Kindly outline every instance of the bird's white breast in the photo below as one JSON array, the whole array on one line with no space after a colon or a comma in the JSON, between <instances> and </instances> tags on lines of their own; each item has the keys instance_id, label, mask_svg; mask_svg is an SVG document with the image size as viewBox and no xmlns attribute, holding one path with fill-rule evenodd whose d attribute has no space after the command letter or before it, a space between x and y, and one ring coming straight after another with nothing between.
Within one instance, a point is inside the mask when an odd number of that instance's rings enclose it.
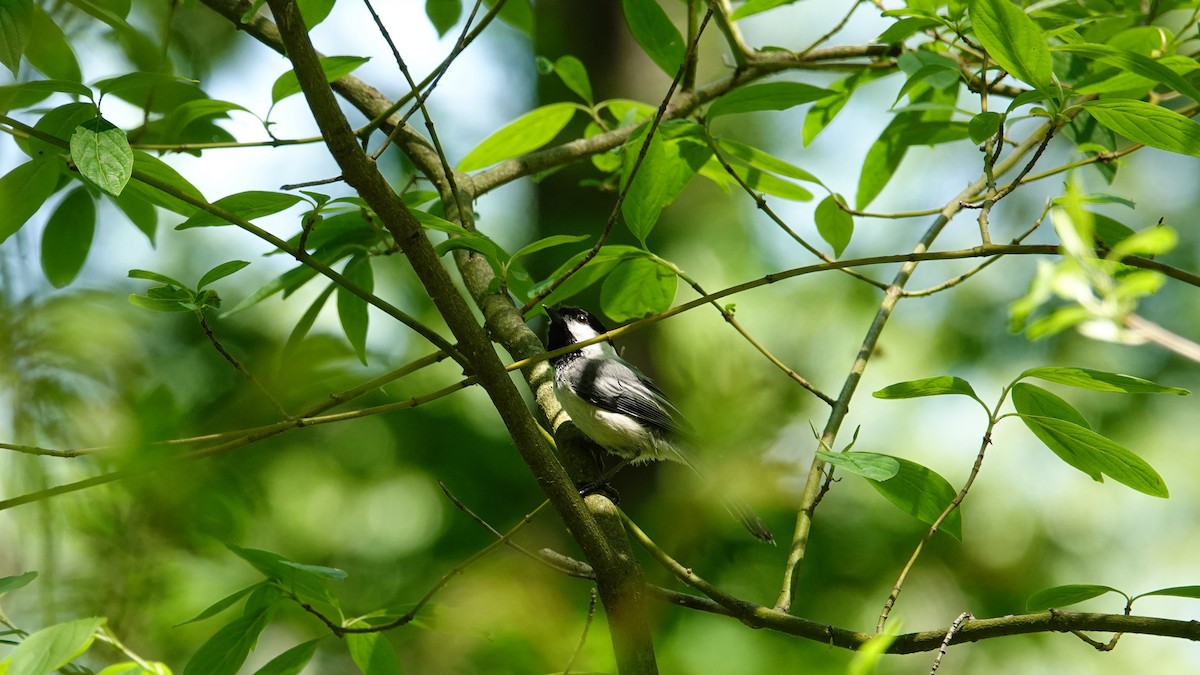
<instances>
[{"instance_id":1,"label":"bird's white breast","mask_svg":"<svg viewBox=\"0 0 1200 675\"><path fill-rule=\"evenodd\" d=\"M610 452L635 463L662 459L680 460L670 443L658 437L628 415L600 409L582 399L567 387L556 382L555 391L557 399L578 428L593 441Z\"/></svg>"}]
</instances>

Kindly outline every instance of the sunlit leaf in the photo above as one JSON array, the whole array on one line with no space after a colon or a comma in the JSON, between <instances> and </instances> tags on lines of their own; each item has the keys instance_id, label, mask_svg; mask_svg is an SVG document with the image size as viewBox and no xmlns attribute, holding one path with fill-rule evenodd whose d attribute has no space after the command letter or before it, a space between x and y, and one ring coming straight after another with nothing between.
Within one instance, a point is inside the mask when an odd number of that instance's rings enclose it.
<instances>
[{"instance_id":1,"label":"sunlit leaf","mask_svg":"<svg viewBox=\"0 0 1200 675\"><path fill-rule=\"evenodd\" d=\"M25 57L31 65L48 78L74 82L80 82L82 76L79 64L73 49L62 30L46 13L40 6L34 5L31 37L25 48ZM4 28L0 28L1 35Z\"/></svg>"},{"instance_id":2,"label":"sunlit leaf","mask_svg":"<svg viewBox=\"0 0 1200 675\"><path fill-rule=\"evenodd\" d=\"M814 220L818 231L824 240L832 246L834 253L834 257L840 257L851 239L854 229L853 217L839 205L837 196L829 195L817 207L814 213Z\"/></svg>"},{"instance_id":3,"label":"sunlit leaf","mask_svg":"<svg viewBox=\"0 0 1200 675\"><path fill-rule=\"evenodd\" d=\"M60 173L59 164L49 159L29 161L16 167L7 174L0 178L0 204L4 205L0 210L0 244L18 231L42 206L45 201L54 193Z\"/></svg>"},{"instance_id":4,"label":"sunlit leaf","mask_svg":"<svg viewBox=\"0 0 1200 675\"><path fill-rule=\"evenodd\" d=\"M1123 71L1133 73L1165 85L1186 96L1196 102L1200 102L1200 91L1185 78L1167 66L1142 54L1102 44L1063 44L1055 46L1054 50L1082 55L1119 68Z\"/></svg>"},{"instance_id":5,"label":"sunlit leaf","mask_svg":"<svg viewBox=\"0 0 1200 675\"><path fill-rule=\"evenodd\" d=\"M1200 124L1176 112L1142 101L1126 99L1101 99L1084 102L1080 105L1103 126L1133 141L1162 150L1193 156L1200 156Z\"/></svg>"},{"instance_id":6,"label":"sunlit leaf","mask_svg":"<svg viewBox=\"0 0 1200 675\"><path fill-rule=\"evenodd\" d=\"M34 571L30 571L19 575L4 577L0 578L0 596L21 588L29 584L38 576L38 572Z\"/></svg>"},{"instance_id":7,"label":"sunlit leaf","mask_svg":"<svg viewBox=\"0 0 1200 675\"><path fill-rule=\"evenodd\" d=\"M615 321L621 322L663 312L671 307L677 289L678 279L673 272L647 257L640 257L621 262L606 277L601 288L601 306L605 314Z\"/></svg>"},{"instance_id":8,"label":"sunlit leaf","mask_svg":"<svg viewBox=\"0 0 1200 675\"><path fill-rule=\"evenodd\" d=\"M707 113L709 118L714 118L724 115L760 111L777 111L826 98L835 92L804 83L782 81L757 84L736 88L716 99L710 106Z\"/></svg>"},{"instance_id":9,"label":"sunlit leaf","mask_svg":"<svg viewBox=\"0 0 1200 675\"><path fill-rule=\"evenodd\" d=\"M314 639L292 647L274 658L253 674L255 675L297 675L307 666L315 652L319 639Z\"/></svg>"},{"instance_id":10,"label":"sunlit leaf","mask_svg":"<svg viewBox=\"0 0 1200 675\"><path fill-rule=\"evenodd\" d=\"M875 480L868 478L870 484L894 505L923 522L932 525L956 496L956 492L944 478L929 468L899 457L891 457L898 463L898 470L894 476L886 480ZM941 524L940 529L956 539L962 540L962 520L961 509L955 508Z\"/></svg>"},{"instance_id":11,"label":"sunlit leaf","mask_svg":"<svg viewBox=\"0 0 1200 675\"><path fill-rule=\"evenodd\" d=\"M1049 84L1052 73L1052 58L1043 33L1022 9L1008 0L970 0L968 6L974 32L991 58L1014 77L1038 88L1044 88Z\"/></svg>"},{"instance_id":12,"label":"sunlit leaf","mask_svg":"<svg viewBox=\"0 0 1200 675\"><path fill-rule=\"evenodd\" d=\"M550 142L569 122L578 108L575 104L565 103L555 103L535 109L510 123L488 137L466 155L460 162L457 169L461 171L469 171L485 167L503 160L533 151Z\"/></svg>"},{"instance_id":13,"label":"sunlit leaf","mask_svg":"<svg viewBox=\"0 0 1200 675\"><path fill-rule=\"evenodd\" d=\"M206 286L218 280L235 273L250 264L248 261L234 260L217 265L203 274L197 285L196 289L202 289Z\"/></svg>"},{"instance_id":14,"label":"sunlit leaf","mask_svg":"<svg viewBox=\"0 0 1200 675\"><path fill-rule=\"evenodd\" d=\"M213 205L238 216L248 221L277 213L293 206L302 201L301 197L293 194L264 191L247 191L227 196L215 201ZM174 229L181 230L199 227L224 226L232 224L227 220L205 210L189 218Z\"/></svg>"},{"instance_id":15,"label":"sunlit leaf","mask_svg":"<svg viewBox=\"0 0 1200 675\"><path fill-rule=\"evenodd\" d=\"M345 56L321 57L320 63L327 82L333 82L351 73L359 67L369 61L369 57ZM288 71L279 77L273 84L271 90L272 105L301 92L301 88L296 75L294 71Z\"/></svg>"},{"instance_id":16,"label":"sunlit leaf","mask_svg":"<svg viewBox=\"0 0 1200 675\"><path fill-rule=\"evenodd\" d=\"M261 582L244 588L229 595L214 603L192 618L176 625L176 627L185 625L201 621L216 615L230 607L266 582Z\"/></svg>"},{"instance_id":17,"label":"sunlit leaf","mask_svg":"<svg viewBox=\"0 0 1200 675\"><path fill-rule=\"evenodd\" d=\"M115 196L120 195L131 176L134 165L134 157L124 131L101 117L97 117L78 126L70 138L70 150L71 158L82 176L108 194Z\"/></svg>"},{"instance_id":18,"label":"sunlit leaf","mask_svg":"<svg viewBox=\"0 0 1200 675\"><path fill-rule=\"evenodd\" d=\"M627 24L636 41L656 65L673 78L680 68L686 54L686 48L683 37L656 0L622 0L622 5Z\"/></svg>"},{"instance_id":19,"label":"sunlit leaf","mask_svg":"<svg viewBox=\"0 0 1200 675\"><path fill-rule=\"evenodd\" d=\"M462 10L462 0L425 0L425 12L438 33L439 37L444 37L448 31L458 23Z\"/></svg>"},{"instance_id":20,"label":"sunlit leaf","mask_svg":"<svg viewBox=\"0 0 1200 675\"><path fill-rule=\"evenodd\" d=\"M16 78L21 58L32 36L34 17L34 4L32 0L0 0L0 63L6 66Z\"/></svg>"},{"instance_id":21,"label":"sunlit leaf","mask_svg":"<svg viewBox=\"0 0 1200 675\"><path fill-rule=\"evenodd\" d=\"M183 670L183 675L235 675L243 664L269 619L269 609L264 607L241 616L220 629L202 645L192 656Z\"/></svg>"},{"instance_id":22,"label":"sunlit leaf","mask_svg":"<svg viewBox=\"0 0 1200 675\"><path fill-rule=\"evenodd\" d=\"M1054 587L1042 590L1029 597L1026 603L1026 608L1031 611L1052 608L1060 608L1088 600L1109 593L1125 594L1110 586L1074 584Z\"/></svg>"},{"instance_id":23,"label":"sunlit leaf","mask_svg":"<svg viewBox=\"0 0 1200 675\"><path fill-rule=\"evenodd\" d=\"M559 58L553 65L554 71L568 88L590 105L593 101L593 95L586 69L580 60L570 55L566 55Z\"/></svg>"},{"instance_id":24,"label":"sunlit leaf","mask_svg":"<svg viewBox=\"0 0 1200 675\"><path fill-rule=\"evenodd\" d=\"M900 469L900 463L894 457L868 452L847 452L839 453L822 451L816 453L828 463L851 473L876 481L886 481L897 475Z\"/></svg>"},{"instance_id":25,"label":"sunlit leaf","mask_svg":"<svg viewBox=\"0 0 1200 675\"><path fill-rule=\"evenodd\" d=\"M1090 390L1142 394L1153 394L1162 393L1178 395L1187 395L1191 393L1186 389L1161 385L1138 377L1077 367L1042 367L1025 370L1019 378L1033 377L1052 382Z\"/></svg>"},{"instance_id":26,"label":"sunlit leaf","mask_svg":"<svg viewBox=\"0 0 1200 675\"><path fill-rule=\"evenodd\" d=\"M873 393L874 397L884 399L901 399L943 395L964 395L981 402L968 381L954 376L940 376L929 378L902 382L890 385Z\"/></svg>"},{"instance_id":27,"label":"sunlit leaf","mask_svg":"<svg viewBox=\"0 0 1200 675\"><path fill-rule=\"evenodd\" d=\"M56 671L86 651L94 641L97 630L105 623L106 619L97 617L75 620L47 627L37 631L26 638L13 650L7 661L8 669L7 675L41 675Z\"/></svg>"},{"instance_id":28,"label":"sunlit leaf","mask_svg":"<svg viewBox=\"0 0 1200 675\"><path fill-rule=\"evenodd\" d=\"M400 675L402 671L397 657L394 650L382 632L370 633L349 633L345 635L345 641L353 661L364 675Z\"/></svg>"}]
</instances>

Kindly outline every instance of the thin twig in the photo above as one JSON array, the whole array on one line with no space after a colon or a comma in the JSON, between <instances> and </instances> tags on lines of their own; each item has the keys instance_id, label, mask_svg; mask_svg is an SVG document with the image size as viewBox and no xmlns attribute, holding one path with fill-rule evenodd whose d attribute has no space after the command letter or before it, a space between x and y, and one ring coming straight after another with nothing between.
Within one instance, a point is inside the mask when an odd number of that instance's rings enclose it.
<instances>
[{"instance_id":1,"label":"thin twig","mask_svg":"<svg viewBox=\"0 0 1200 675\"><path fill-rule=\"evenodd\" d=\"M290 415L272 394L239 360L226 350L216 335L202 310L194 310L204 334L221 357L227 362L240 374L259 390L262 395L282 418L290 420Z\"/></svg>"},{"instance_id":2,"label":"thin twig","mask_svg":"<svg viewBox=\"0 0 1200 675\"><path fill-rule=\"evenodd\" d=\"M946 636L938 650L930 671L930 675L935 675L952 639L963 623L975 617L969 612L964 611L959 615L946 632Z\"/></svg>"},{"instance_id":3,"label":"thin twig","mask_svg":"<svg viewBox=\"0 0 1200 675\"><path fill-rule=\"evenodd\" d=\"M587 638L595 613L597 601L597 591L594 586L590 591L589 604L584 627L578 643L566 665L563 670L562 675L568 675L581 653L586 643Z\"/></svg>"},{"instance_id":4,"label":"thin twig","mask_svg":"<svg viewBox=\"0 0 1200 675\"><path fill-rule=\"evenodd\" d=\"M829 31L818 38L807 47L795 53L802 58L829 40L843 29L846 25L855 11L860 5L863 0L852 0L851 6L839 22Z\"/></svg>"}]
</instances>

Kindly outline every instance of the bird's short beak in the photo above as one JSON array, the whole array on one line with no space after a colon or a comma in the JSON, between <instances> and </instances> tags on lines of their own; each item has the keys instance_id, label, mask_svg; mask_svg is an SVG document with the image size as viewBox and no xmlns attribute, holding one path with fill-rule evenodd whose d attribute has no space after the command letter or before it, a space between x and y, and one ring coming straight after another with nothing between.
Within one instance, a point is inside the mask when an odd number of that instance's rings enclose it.
<instances>
[{"instance_id":1,"label":"bird's short beak","mask_svg":"<svg viewBox=\"0 0 1200 675\"><path fill-rule=\"evenodd\" d=\"M542 307L547 314L549 318L553 321L559 320L561 316L558 310L555 308L545 304L542 304Z\"/></svg>"}]
</instances>

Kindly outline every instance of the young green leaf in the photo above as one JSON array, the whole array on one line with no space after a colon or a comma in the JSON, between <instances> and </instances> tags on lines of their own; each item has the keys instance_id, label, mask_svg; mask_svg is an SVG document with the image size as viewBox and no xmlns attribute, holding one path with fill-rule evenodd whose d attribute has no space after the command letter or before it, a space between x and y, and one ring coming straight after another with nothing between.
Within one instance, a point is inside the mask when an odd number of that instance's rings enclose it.
<instances>
[{"instance_id":1,"label":"young green leaf","mask_svg":"<svg viewBox=\"0 0 1200 675\"><path fill-rule=\"evenodd\" d=\"M253 591L268 582L259 582L228 595L214 603L192 618L174 626L175 627L181 626L201 621L216 615L234 604Z\"/></svg>"},{"instance_id":2,"label":"young green leaf","mask_svg":"<svg viewBox=\"0 0 1200 675\"><path fill-rule=\"evenodd\" d=\"M166 312L180 312L193 311L193 307L187 306L182 303L190 303L194 298L190 297L177 299L173 299L139 296L135 294L128 295L129 302L134 305L151 311Z\"/></svg>"},{"instance_id":3,"label":"young green leaf","mask_svg":"<svg viewBox=\"0 0 1200 675\"><path fill-rule=\"evenodd\" d=\"M439 36L442 37L457 24L461 16L462 4L461 0L426 0L425 5L426 14L437 31Z\"/></svg>"},{"instance_id":4,"label":"young green leaf","mask_svg":"<svg viewBox=\"0 0 1200 675\"><path fill-rule=\"evenodd\" d=\"M757 148L735 141L727 139L721 139L718 144L722 154L726 156L765 172L773 173L778 175L819 185L824 185L817 177L809 172L786 161L773 156Z\"/></svg>"},{"instance_id":5,"label":"young green leaf","mask_svg":"<svg viewBox=\"0 0 1200 675\"><path fill-rule=\"evenodd\" d=\"M44 628L30 635L15 648L7 660L7 675L40 675L58 670L86 651L94 641L97 631L107 619L96 617L66 622Z\"/></svg>"},{"instance_id":6,"label":"young green leaf","mask_svg":"<svg viewBox=\"0 0 1200 675\"><path fill-rule=\"evenodd\" d=\"M336 0L297 0L297 6L300 12L305 25L310 31L324 21L332 10Z\"/></svg>"},{"instance_id":7,"label":"young green leaf","mask_svg":"<svg viewBox=\"0 0 1200 675\"><path fill-rule=\"evenodd\" d=\"M213 206L222 208L248 221L280 212L302 201L302 197L293 194L263 191L247 191L227 196L213 202ZM204 211L189 218L174 229L181 230L199 227L226 226L232 224L225 219L214 214Z\"/></svg>"},{"instance_id":8,"label":"young green leaf","mask_svg":"<svg viewBox=\"0 0 1200 675\"><path fill-rule=\"evenodd\" d=\"M939 25L941 23L934 19L914 16L900 19L889 27L873 41L883 44L892 44L899 43L919 31Z\"/></svg>"},{"instance_id":9,"label":"young green leaf","mask_svg":"<svg viewBox=\"0 0 1200 675\"><path fill-rule=\"evenodd\" d=\"M371 59L367 57L345 56L321 57L320 62L327 82L333 82L349 74ZM271 91L272 106L289 97L302 91L294 71L288 71L282 75L273 83Z\"/></svg>"},{"instance_id":10,"label":"young green leaf","mask_svg":"<svg viewBox=\"0 0 1200 675\"><path fill-rule=\"evenodd\" d=\"M1200 599L1200 586L1193 586L1183 586L1160 589L1140 594L1134 597L1138 598L1152 596L1164 596Z\"/></svg>"},{"instance_id":11,"label":"young green leaf","mask_svg":"<svg viewBox=\"0 0 1200 675\"><path fill-rule=\"evenodd\" d=\"M873 393L874 397L884 399L901 399L943 395L965 395L983 404L974 391L969 382L954 376L939 376L935 377L897 383L888 386Z\"/></svg>"},{"instance_id":12,"label":"young green leaf","mask_svg":"<svg viewBox=\"0 0 1200 675\"><path fill-rule=\"evenodd\" d=\"M309 333L319 314L336 288L336 284L330 282L326 287L310 305L290 333L284 347L284 356L293 354L304 338Z\"/></svg>"},{"instance_id":13,"label":"young green leaf","mask_svg":"<svg viewBox=\"0 0 1200 675\"><path fill-rule=\"evenodd\" d=\"M80 83L82 74L74 51L62 30L41 7L35 4L31 29L31 37L25 48L25 56L31 65L48 78Z\"/></svg>"},{"instance_id":14,"label":"young green leaf","mask_svg":"<svg viewBox=\"0 0 1200 675\"><path fill-rule=\"evenodd\" d=\"M262 631L270 619L270 607L260 607L234 620L220 629L197 650L184 668L183 675L235 675L242 666Z\"/></svg>"},{"instance_id":15,"label":"young green leaf","mask_svg":"<svg viewBox=\"0 0 1200 675\"><path fill-rule=\"evenodd\" d=\"M894 505L925 523L931 525L954 499L957 493L946 480L934 471L914 462L898 457L891 457L898 463L898 470L894 476L886 480L875 480L868 478L871 485ZM961 542L962 536L962 522L961 509L955 508L941 524L940 529Z\"/></svg>"},{"instance_id":16,"label":"young green leaf","mask_svg":"<svg viewBox=\"0 0 1200 675\"><path fill-rule=\"evenodd\" d=\"M559 58L553 65L553 70L567 87L590 105L594 103L592 90L586 69L579 59L570 55L566 55Z\"/></svg>"},{"instance_id":17,"label":"young green leaf","mask_svg":"<svg viewBox=\"0 0 1200 675\"><path fill-rule=\"evenodd\" d=\"M531 0L510 0L504 2L498 14L500 20L516 29L531 40L534 36L534 17ZM499 3L499 0L483 0L485 6L490 9Z\"/></svg>"},{"instance_id":18,"label":"young green leaf","mask_svg":"<svg viewBox=\"0 0 1200 675\"><path fill-rule=\"evenodd\" d=\"M686 54L686 49L682 35L656 0L622 0L622 5L627 24L636 41L651 59L656 64L671 77L675 76L681 66Z\"/></svg>"},{"instance_id":19,"label":"young green leaf","mask_svg":"<svg viewBox=\"0 0 1200 675\"><path fill-rule=\"evenodd\" d=\"M854 224L852 216L843 209L838 202L839 197L831 194L823 200L817 207L814 214L814 220L818 230L823 239L833 247L834 257L840 257L849 243L854 232Z\"/></svg>"},{"instance_id":20,"label":"young green leaf","mask_svg":"<svg viewBox=\"0 0 1200 675\"><path fill-rule=\"evenodd\" d=\"M711 157L713 152L705 139L704 130L696 124L685 121L673 121L661 125L649 144L637 173L622 205L622 214L630 230L643 244L657 222L662 209L672 203ZM645 128L630 137L625 143L622 178L623 183L628 181L638 156L645 142Z\"/></svg>"},{"instance_id":21,"label":"young green leaf","mask_svg":"<svg viewBox=\"0 0 1200 675\"><path fill-rule=\"evenodd\" d=\"M617 265L605 279L601 289L601 306L605 314L615 321L621 322L663 312L671 307L677 289L678 279L670 270L647 257L640 257L624 261Z\"/></svg>"},{"instance_id":22,"label":"young green leaf","mask_svg":"<svg viewBox=\"0 0 1200 675\"><path fill-rule=\"evenodd\" d=\"M968 122L968 131L969 137L973 143L979 144L996 135L999 130L1004 117L998 113L991 111L978 114Z\"/></svg>"},{"instance_id":23,"label":"young green leaf","mask_svg":"<svg viewBox=\"0 0 1200 675\"><path fill-rule=\"evenodd\" d=\"M30 161L18 166L0 179L0 204L5 205L0 210L0 243L18 231L55 191L60 172L58 162L48 159Z\"/></svg>"},{"instance_id":24,"label":"young green leaf","mask_svg":"<svg viewBox=\"0 0 1200 675\"><path fill-rule=\"evenodd\" d=\"M18 73L18 67L33 34L34 4L32 0L5 0L0 6L0 38L0 63L9 68L15 78Z\"/></svg>"},{"instance_id":25,"label":"young green leaf","mask_svg":"<svg viewBox=\"0 0 1200 675\"><path fill-rule=\"evenodd\" d=\"M198 283L196 289L199 290L214 282L237 272L250 264L248 261L235 260L223 263L216 266L204 273Z\"/></svg>"},{"instance_id":26,"label":"young green leaf","mask_svg":"<svg viewBox=\"0 0 1200 675\"><path fill-rule=\"evenodd\" d=\"M1164 386L1138 377L1083 368L1067 367L1043 367L1025 370L1018 379L1032 377L1060 384L1097 391L1118 392L1142 394L1156 394L1161 393L1185 396L1191 394L1187 389Z\"/></svg>"},{"instance_id":27,"label":"young green leaf","mask_svg":"<svg viewBox=\"0 0 1200 675\"><path fill-rule=\"evenodd\" d=\"M603 279L621 262L628 259L640 257L648 257L648 253L642 249L625 245L606 245L580 269L559 286L554 292L545 299L545 304L554 305L560 303L590 287ZM531 288L531 293L540 293L550 286L554 281L562 277L590 252L590 248L573 256L565 262L548 277ZM539 307L534 310L535 314L542 311Z\"/></svg>"},{"instance_id":28,"label":"young green leaf","mask_svg":"<svg viewBox=\"0 0 1200 675\"><path fill-rule=\"evenodd\" d=\"M516 251L509 260L510 263L524 256L553 247L571 243L577 243L589 239L592 235L552 235L526 245Z\"/></svg>"},{"instance_id":29,"label":"young green leaf","mask_svg":"<svg viewBox=\"0 0 1200 675\"><path fill-rule=\"evenodd\" d=\"M1040 387L1022 382L1014 385L1012 389L1012 398L1014 406L1019 413L1053 418L1065 421L1086 428L1090 429L1090 425L1083 416L1074 407L1058 396ZM1098 474L1091 476L1099 481Z\"/></svg>"},{"instance_id":30,"label":"young green leaf","mask_svg":"<svg viewBox=\"0 0 1200 675\"><path fill-rule=\"evenodd\" d=\"M1127 99L1101 99L1084 102L1080 105L1103 126L1129 139L1157 149L1193 156L1200 156L1200 124L1178 113L1147 102Z\"/></svg>"},{"instance_id":31,"label":"young green leaf","mask_svg":"<svg viewBox=\"0 0 1200 675\"><path fill-rule=\"evenodd\" d=\"M337 304L339 317L344 333L362 364L367 366L366 345L369 318L367 301L342 287L338 287ZM347 279L367 292L373 291L373 275L369 257L360 255L352 258L342 273Z\"/></svg>"},{"instance_id":32,"label":"young green leaf","mask_svg":"<svg viewBox=\"0 0 1200 675\"><path fill-rule=\"evenodd\" d=\"M31 571L18 575L4 577L0 578L0 596L21 588L32 582L39 574L35 571Z\"/></svg>"},{"instance_id":33,"label":"young green leaf","mask_svg":"<svg viewBox=\"0 0 1200 675\"><path fill-rule=\"evenodd\" d=\"M734 89L718 98L710 105L707 115L710 119L725 115L761 111L777 111L823 99L835 93L832 91L804 83L782 81L751 85Z\"/></svg>"},{"instance_id":34,"label":"young green leaf","mask_svg":"<svg viewBox=\"0 0 1200 675\"><path fill-rule=\"evenodd\" d=\"M1042 31L1022 9L1008 0L970 0L968 7L975 34L991 58L1005 70L1018 79L1040 89L1048 86L1052 76L1052 58Z\"/></svg>"},{"instance_id":35,"label":"young green leaf","mask_svg":"<svg viewBox=\"0 0 1200 675\"><path fill-rule=\"evenodd\" d=\"M893 457L885 455L867 452L847 452L839 453L823 451L815 453L828 463L849 472L875 481L886 481L897 475L900 469L900 463Z\"/></svg>"},{"instance_id":36,"label":"young green leaf","mask_svg":"<svg viewBox=\"0 0 1200 675\"><path fill-rule=\"evenodd\" d=\"M41 244L41 264L47 279L55 288L61 288L71 283L81 270L90 249L94 233L96 216L95 202L85 188L79 187L68 194L50 216L43 232Z\"/></svg>"},{"instance_id":37,"label":"young green leaf","mask_svg":"<svg viewBox=\"0 0 1200 675\"><path fill-rule=\"evenodd\" d=\"M1084 43L1056 45L1055 50L1082 55L1149 79L1154 82L1161 83L1186 96L1196 102L1200 102L1200 91L1185 78L1167 66L1153 59L1135 52L1116 48L1108 45Z\"/></svg>"},{"instance_id":38,"label":"young green leaf","mask_svg":"<svg viewBox=\"0 0 1200 675\"><path fill-rule=\"evenodd\" d=\"M364 675L400 675L402 671L395 652L383 633L374 632L372 633L350 633L345 636L345 640L352 659L357 666Z\"/></svg>"},{"instance_id":39,"label":"young green leaf","mask_svg":"<svg viewBox=\"0 0 1200 675\"><path fill-rule=\"evenodd\" d=\"M128 278L154 281L164 285L182 288L186 288L186 284L170 277L156 272L138 269L130 269L127 274Z\"/></svg>"},{"instance_id":40,"label":"young green leaf","mask_svg":"<svg viewBox=\"0 0 1200 675\"><path fill-rule=\"evenodd\" d=\"M310 603L323 603L336 605L336 601L327 588L327 576L318 574L295 564L280 555L264 550L239 547L228 543L226 547L280 587ZM269 604L277 591L273 586L263 586L255 590L247 601L247 609L264 603ZM266 600L260 600L255 597L263 593Z\"/></svg>"},{"instance_id":41,"label":"young green leaf","mask_svg":"<svg viewBox=\"0 0 1200 675\"><path fill-rule=\"evenodd\" d=\"M1069 464L1087 473L1100 472L1138 491L1151 496L1165 498L1169 497L1169 491L1162 478L1151 466L1131 451L1103 436L1085 427L1055 418L1021 415L1022 420L1053 451Z\"/></svg>"},{"instance_id":42,"label":"young green leaf","mask_svg":"<svg viewBox=\"0 0 1200 675\"><path fill-rule=\"evenodd\" d=\"M315 652L316 646L320 641L320 637L297 645L280 654L256 671L253 675L297 675L307 666Z\"/></svg>"},{"instance_id":43,"label":"young green leaf","mask_svg":"<svg viewBox=\"0 0 1200 675\"><path fill-rule=\"evenodd\" d=\"M795 0L749 0L731 14L731 19L736 21L783 5L797 1Z\"/></svg>"},{"instance_id":44,"label":"young green leaf","mask_svg":"<svg viewBox=\"0 0 1200 675\"><path fill-rule=\"evenodd\" d=\"M457 169L461 171L472 171L537 149L550 142L568 124L578 108L574 103L554 103L536 109L515 120L488 137L466 155L460 162Z\"/></svg>"},{"instance_id":45,"label":"young green leaf","mask_svg":"<svg viewBox=\"0 0 1200 675\"><path fill-rule=\"evenodd\" d=\"M1100 585L1092 585L1074 584L1059 586L1042 590L1029 597L1026 603L1026 608L1030 611L1053 608L1059 608L1088 600L1110 592L1126 596L1123 592L1111 587Z\"/></svg>"}]
</instances>

